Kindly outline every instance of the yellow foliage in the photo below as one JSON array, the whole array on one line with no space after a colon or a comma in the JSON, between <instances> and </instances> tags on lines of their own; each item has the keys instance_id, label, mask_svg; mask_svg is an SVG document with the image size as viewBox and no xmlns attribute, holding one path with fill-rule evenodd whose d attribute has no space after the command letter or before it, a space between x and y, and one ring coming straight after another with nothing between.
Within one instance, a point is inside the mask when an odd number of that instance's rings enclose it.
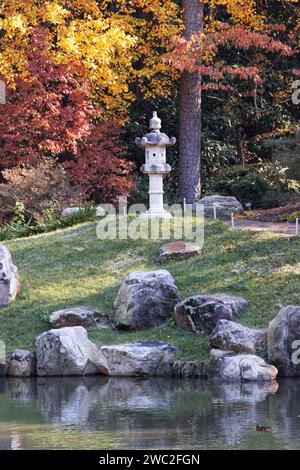
<instances>
[{"instance_id":1,"label":"yellow foliage","mask_svg":"<svg viewBox=\"0 0 300 470\"><path fill-rule=\"evenodd\" d=\"M170 91L176 72L160 60L160 56L167 46L171 37L180 32L180 18L178 6L171 0L138 0L134 1L116 0L105 0L101 2L94 0L2 0L0 7L0 29L2 36L0 43L0 71L12 84L16 76L25 76L26 52L30 47L30 38L34 27L41 25L47 26L50 42L52 46L51 52L57 62L64 62L71 58L82 62L86 67L93 84L93 93L96 101L106 108L108 115L117 113L120 118L124 117L128 106L134 99L131 85L138 84L140 92L146 97L161 95L166 96Z\"/></svg>"}]
</instances>

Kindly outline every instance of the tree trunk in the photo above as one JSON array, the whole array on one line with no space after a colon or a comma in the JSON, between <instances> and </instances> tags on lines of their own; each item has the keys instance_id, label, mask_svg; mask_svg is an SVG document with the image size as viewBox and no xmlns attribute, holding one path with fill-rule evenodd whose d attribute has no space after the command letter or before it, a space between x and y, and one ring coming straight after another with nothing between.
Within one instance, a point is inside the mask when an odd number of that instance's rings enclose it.
<instances>
[{"instance_id":1,"label":"tree trunk","mask_svg":"<svg viewBox=\"0 0 300 470\"><path fill-rule=\"evenodd\" d=\"M237 125L236 132L236 139L235 137L237 152L238 156L238 160L240 164L244 167L245 165L244 154L242 136L242 129L241 125Z\"/></svg>"},{"instance_id":2,"label":"tree trunk","mask_svg":"<svg viewBox=\"0 0 300 470\"><path fill-rule=\"evenodd\" d=\"M186 200L189 205L199 198L201 193L200 182L201 141L201 78L200 73L190 73L186 70L181 77L180 85L179 106L180 123L179 128L179 181L181 198ZM203 29L203 15L204 5L198 0L182 0L183 14L183 19L185 27L184 35L186 39L190 39L193 34L199 34Z\"/></svg>"}]
</instances>

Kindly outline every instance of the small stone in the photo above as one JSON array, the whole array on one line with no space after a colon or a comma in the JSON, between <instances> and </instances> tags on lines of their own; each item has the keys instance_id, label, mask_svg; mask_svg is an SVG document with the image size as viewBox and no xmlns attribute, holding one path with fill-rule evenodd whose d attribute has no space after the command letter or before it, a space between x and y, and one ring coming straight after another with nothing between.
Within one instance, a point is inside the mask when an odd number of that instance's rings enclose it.
<instances>
[{"instance_id":1,"label":"small stone","mask_svg":"<svg viewBox=\"0 0 300 470\"><path fill-rule=\"evenodd\" d=\"M175 307L175 317L177 325L186 330L194 332L198 334L211 334L220 319L232 320L242 310L247 307L248 303L245 299L225 294L217 294L213 295L200 295L192 296L179 303Z\"/></svg>"},{"instance_id":2,"label":"small stone","mask_svg":"<svg viewBox=\"0 0 300 470\"><path fill-rule=\"evenodd\" d=\"M76 215L80 212L80 208L78 207L68 207L70 208L66 208L61 212L61 216L64 217L71 217Z\"/></svg>"},{"instance_id":3,"label":"small stone","mask_svg":"<svg viewBox=\"0 0 300 470\"><path fill-rule=\"evenodd\" d=\"M224 320L219 320L210 337L210 344L212 347L227 351L233 351L237 353L241 353L243 352L256 354L266 356L267 350L267 341L266 330L252 329L232 321Z\"/></svg>"},{"instance_id":4,"label":"small stone","mask_svg":"<svg viewBox=\"0 0 300 470\"><path fill-rule=\"evenodd\" d=\"M182 241L178 241L163 245L160 249L160 253L156 263L160 264L174 260L182 260L187 259L191 257L197 256L201 254L201 250L200 246L196 244L188 243Z\"/></svg>"},{"instance_id":5,"label":"small stone","mask_svg":"<svg viewBox=\"0 0 300 470\"><path fill-rule=\"evenodd\" d=\"M15 349L10 356L8 363L7 374L8 376L17 377L28 377L36 375L36 363L35 354L29 351L21 349Z\"/></svg>"},{"instance_id":6,"label":"small stone","mask_svg":"<svg viewBox=\"0 0 300 470\"><path fill-rule=\"evenodd\" d=\"M140 330L152 328L163 324L172 314L175 306L180 300L179 293L173 278L169 272L165 270L158 270L150 272L135 272L130 274L124 281L115 300L112 313L110 319L115 327L122 330Z\"/></svg>"},{"instance_id":7,"label":"small stone","mask_svg":"<svg viewBox=\"0 0 300 470\"><path fill-rule=\"evenodd\" d=\"M71 307L69 308L60 310L55 312L51 314L49 320L53 328L57 328L77 326L82 326L88 330L111 328L108 317L100 314L93 310L83 307Z\"/></svg>"},{"instance_id":8,"label":"small stone","mask_svg":"<svg viewBox=\"0 0 300 470\"><path fill-rule=\"evenodd\" d=\"M211 381L227 383L242 382L275 382L278 371L274 366L268 364L261 358L255 355L245 354L236 355L231 352L212 350L210 354L210 361L208 365L209 377Z\"/></svg>"},{"instance_id":9,"label":"small stone","mask_svg":"<svg viewBox=\"0 0 300 470\"><path fill-rule=\"evenodd\" d=\"M6 307L10 302L14 301L16 297L20 290L19 277L17 267L13 265L10 252L4 245L0 245L0 307Z\"/></svg>"},{"instance_id":10,"label":"small stone","mask_svg":"<svg viewBox=\"0 0 300 470\"><path fill-rule=\"evenodd\" d=\"M102 374L112 376L120 376L145 377L171 375L174 359L176 352L176 348L169 344L157 342L140 342L126 344L105 346L101 347L97 359L97 365Z\"/></svg>"},{"instance_id":11,"label":"small stone","mask_svg":"<svg viewBox=\"0 0 300 470\"><path fill-rule=\"evenodd\" d=\"M99 371L95 364L95 361L98 353L98 349L95 344L90 341L87 336L87 331L81 326L76 326L50 330L37 337L36 343L37 371L37 376L78 376L99 374Z\"/></svg>"}]
</instances>

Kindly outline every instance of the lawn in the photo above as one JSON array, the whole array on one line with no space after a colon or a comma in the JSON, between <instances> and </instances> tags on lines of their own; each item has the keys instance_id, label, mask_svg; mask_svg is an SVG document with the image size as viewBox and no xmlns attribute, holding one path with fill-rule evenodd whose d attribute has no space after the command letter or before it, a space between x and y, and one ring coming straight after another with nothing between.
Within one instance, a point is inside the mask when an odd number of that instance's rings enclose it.
<instances>
[{"instance_id":1,"label":"lawn","mask_svg":"<svg viewBox=\"0 0 300 470\"><path fill-rule=\"evenodd\" d=\"M119 287L126 275L133 271L158 269L155 261L161 241L134 241L130 240L102 241L97 239L94 222L50 234L11 241L6 243L20 272L22 291L19 297L8 307L0 310L0 338L6 342L8 351L18 347L33 349L36 335L48 329L47 317L55 310L71 306L82 305L94 308L104 313L110 312ZM249 326L264 327L276 314L282 305L300 304L300 238L290 239L281 235L233 230L221 222L206 222L203 256L189 260L169 263L164 266L173 276L183 298L192 294L224 292L245 297L250 303L249 309L240 315L238 321ZM98 331L90 333L91 339L103 344L142 340L159 340L171 342L178 348L178 357L187 360L204 359L208 352L208 340L177 328L174 319L170 318L166 325L147 331L128 333L121 333L110 331Z\"/></svg>"}]
</instances>

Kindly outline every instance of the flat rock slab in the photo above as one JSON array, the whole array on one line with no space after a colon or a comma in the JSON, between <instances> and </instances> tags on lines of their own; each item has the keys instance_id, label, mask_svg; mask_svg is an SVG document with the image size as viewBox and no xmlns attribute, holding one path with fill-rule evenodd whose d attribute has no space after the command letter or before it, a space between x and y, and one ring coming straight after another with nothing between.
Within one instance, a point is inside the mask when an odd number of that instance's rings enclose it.
<instances>
[{"instance_id":1,"label":"flat rock slab","mask_svg":"<svg viewBox=\"0 0 300 470\"><path fill-rule=\"evenodd\" d=\"M243 207L239 201L234 197L230 196L210 195L212 196L206 196L201 199L195 203L195 205L199 204L204 206L204 215L211 218L214 217L214 206L216 209L216 215L218 219L229 219L232 213L235 215L241 214L244 212Z\"/></svg>"},{"instance_id":2,"label":"flat rock slab","mask_svg":"<svg viewBox=\"0 0 300 470\"><path fill-rule=\"evenodd\" d=\"M97 359L97 366L102 374L112 376L121 376L144 377L170 375L172 371L172 367L177 349L170 344L157 342L140 342L136 343L131 343L120 345L101 346Z\"/></svg>"},{"instance_id":3,"label":"flat rock slab","mask_svg":"<svg viewBox=\"0 0 300 470\"><path fill-rule=\"evenodd\" d=\"M211 295L200 295L192 296L175 305L175 317L177 325L186 330L205 335L211 334L220 319L233 320L234 318L239 312L247 307L248 303L245 299L225 294L215 294Z\"/></svg>"},{"instance_id":4,"label":"flat rock slab","mask_svg":"<svg viewBox=\"0 0 300 470\"><path fill-rule=\"evenodd\" d=\"M163 245L160 249L160 253L156 263L161 264L170 261L187 259L195 256L199 256L201 254L201 250L200 246L196 244L188 243L182 241L178 241Z\"/></svg>"},{"instance_id":5,"label":"flat rock slab","mask_svg":"<svg viewBox=\"0 0 300 470\"><path fill-rule=\"evenodd\" d=\"M210 345L215 348L227 351L232 351L238 353L248 353L266 356L267 354L267 337L266 330L252 329L235 322L226 320L219 320L210 337Z\"/></svg>"},{"instance_id":6,"label":"flat rock slab","mask_svg":"<svg viewBox=\"0 0 300 470\"><path fill-rule=\"evenodd\" d=\"M111 322L117 329L126 330L140 330L152 328L162 324L172 315L175 305L180 301L179 292L172 276L167 270L159 270L150 272L136 272L132 273L126 278L122 284L114 303L113 311L110 317Z\"/></svg>"},{"instance_id":7,"label":"flat rock slab","mask_svg":"<svg viewBox=\"0 0 300 470\"><path fill-rule=\"evenodd\" d=\"M29 351L21 349L15 349L11 354L9 358L7 370L7 375L14 377L28 377L36 375L36 361L35 354Z\"/></svg>"},{"instance_id":8,"label":"flat rock slab","mask_svg":"<svg viewBox=\"0 0 300 470\"><path fill-rule=\"evenodd\" d=\"M215 382L225 383L244 382L274 382L279 371L273 366L268 364L261 358L255 355L245 354L236 355L231 352L226 352L218 350L212 350L210 356L210 361L208 366L209 376L210 379Z\"/></svg>"},{"instance_id":9,"label":"flat rock slab","mask_svg":"<svg viewBox=\"0 0 300 470\"><path fill-rule=\"evenodd\" d=\"M99 371L95 364L95 361L98 353L98 349L95 344L90 341L87 336L87 332L82 326L76 326L50 330L37 337L36 343L37 373L38 376L78 376L99 374Z\"/></svg>"},{"instance_id":10,"label":"flat rock slab","mask_svg":"<svg viewBox=\"0 0 300 470\"><path fill-rule=\"evenodd\" d=\"M20 290L19 277L17 267L13 265L11 255L8 249L4 245L0 245L0 307L4 307L6 306L15 299Z\"/></svg>"},{"instance_id":11,"label":"flat rock slab","mask_svg":"<svg viewBox=\"0 0 300 470\"><path fill-rule=\"evenodd\" d=\"M101 315L97 312L88 308L84 307L71 307L69 308L60 310L55 312L50 315L49 320L53 328L57 328L77 326L82 326L88 330L105 329L110 329L111 327L110 322L107 316Z\"/></svg>"},{"instance_id":12,"label":"flat rock slab","mask_svg":"<svg viewBox=\"0 0 300 470\"><path fill-rule=\"evenodd\" d=\"M278 314L269 324L267 331L268 360L278 368L280 376L295 377L300 377L300 306L287 306L282 308Z\"/></svg>"}]
</instances>

